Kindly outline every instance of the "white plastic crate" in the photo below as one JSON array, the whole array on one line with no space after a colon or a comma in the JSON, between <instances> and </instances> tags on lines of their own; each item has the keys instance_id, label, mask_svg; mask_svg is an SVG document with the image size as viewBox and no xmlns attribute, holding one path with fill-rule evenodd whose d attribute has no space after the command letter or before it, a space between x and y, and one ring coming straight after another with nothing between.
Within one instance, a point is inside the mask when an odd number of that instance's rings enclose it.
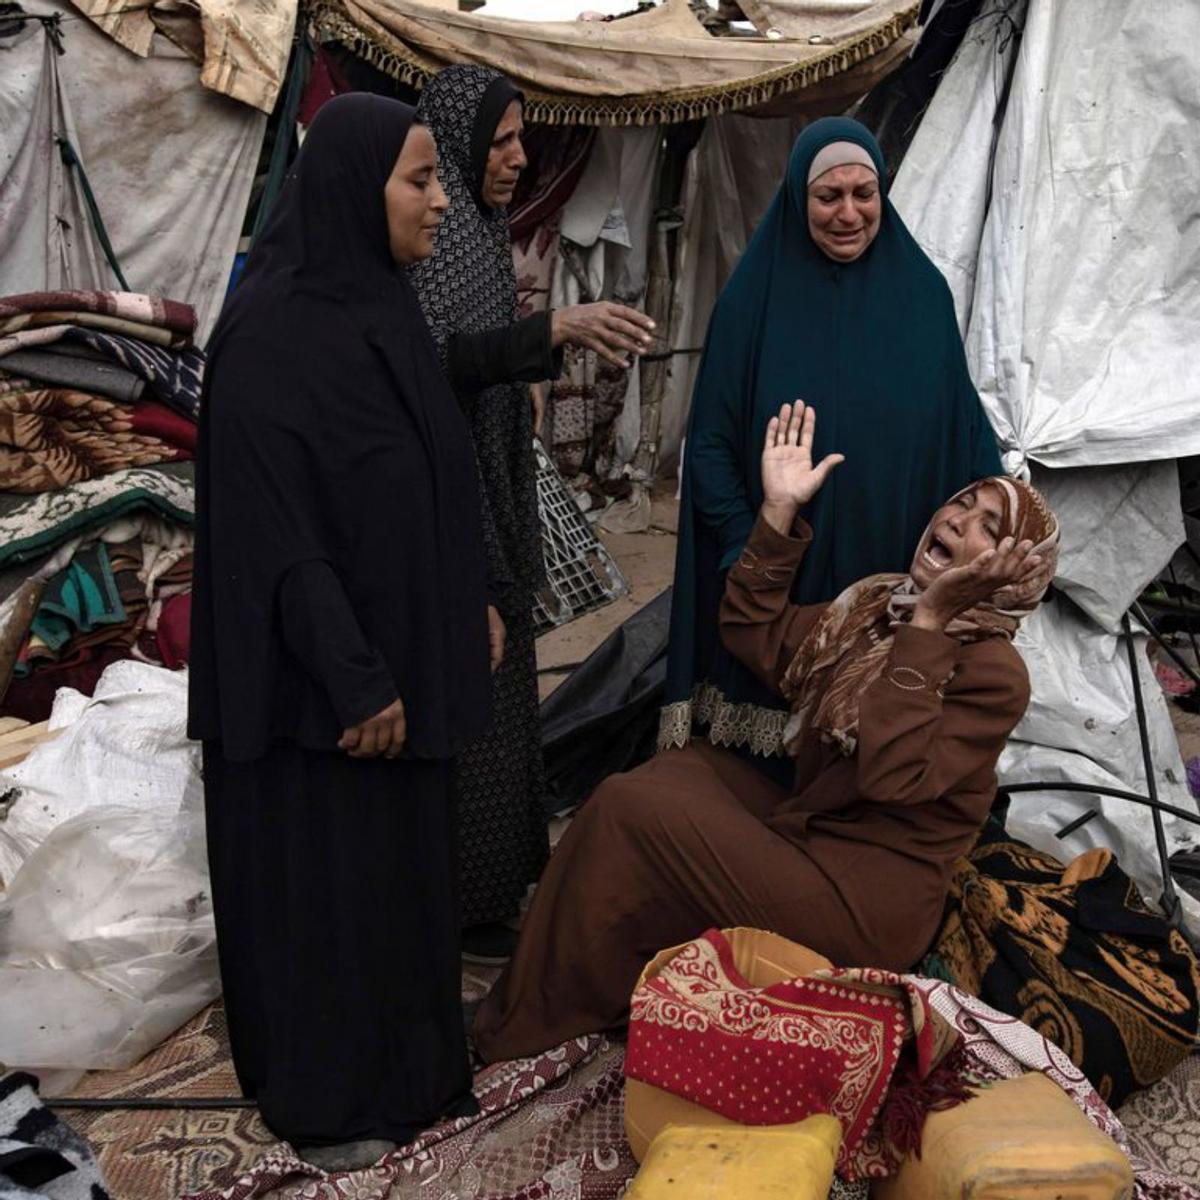
<instances>
[{"instance_id":1,"label":"white plastic crate","mask_svg":"<svg viewBox=\"0 0 1200 1200\"><path fill-rule=\"evenodd\" d=\"M562 476L539 440L535 439L534 447L537 464L537 492L540 524L547 582L535 597L534 610L535 626L538 633L560 625L606 604L627 593L630 587L615 561L597 538Z\"/></svg>"}]
</instances>

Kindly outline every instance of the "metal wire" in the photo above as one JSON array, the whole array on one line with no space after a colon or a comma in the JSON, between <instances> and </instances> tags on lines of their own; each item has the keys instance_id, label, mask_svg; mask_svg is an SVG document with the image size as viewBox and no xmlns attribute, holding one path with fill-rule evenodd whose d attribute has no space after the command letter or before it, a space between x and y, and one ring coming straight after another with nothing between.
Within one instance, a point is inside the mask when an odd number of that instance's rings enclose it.
<instances>
[{"instance_id":1,"label":"metal wire","mask_svg":"<svg viewBox=\"0 0 1200 1200\"><path fill-rule=\"evenodd\" d=\"M1019 784L1001 784L997 791L1010 794L1045 791L1056 791L1106 796L1123 800L1166 813L1193 824L1200 825L1200 814L1186 810L1170 804L1135 793L1100 785L1053 781L1039 781Z\"/></svg>"}]
</instances>

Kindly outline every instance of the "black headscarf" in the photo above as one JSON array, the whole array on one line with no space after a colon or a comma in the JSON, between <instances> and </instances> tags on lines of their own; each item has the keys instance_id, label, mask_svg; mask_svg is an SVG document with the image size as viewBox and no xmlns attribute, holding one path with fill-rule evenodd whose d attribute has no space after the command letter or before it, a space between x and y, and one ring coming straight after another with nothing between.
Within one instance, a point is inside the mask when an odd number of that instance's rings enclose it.
<instances>
[{"instance_id":1,"label":"black headscarf","mask_svg":"<svg viewBox=\"0 0 1200 1200\"><path fill-rule=\"evenodd\" d=\"M437 141L440 179L450 199L450 209L437 236L434 255L409 269L422 307L443 358L453 335L481 333L514 323L518 316L517 288L506 210L488 207L482 195L487 160L499 121L512 101L524 98L514 83L493 69L474 65L455 65L442 70L426 85L417 110ZM471 425L494 533L489 546L495 578L514 582L519 595L510 597L507 608L528 604L528 596L544 579L539 529L529 396L525 385L505 383L473 396L458 397Z\"/></svg>"},{"instance_id":2,"label":"black headscarf","mask_svg":"<svg viewBox=\"0 0 1200 1200\"><path fill-rule=\"evenodd\" d=\"M505 210L488 207L482 195L487 159L498 124L509 104L523 96L511 81L491 68L472 65L457 65L444 69L428 81L417 109L438 144L439 176L451 205L437 236L434 256L409 268L438 348L444 355L447 341L453 334L485 331L513 322L517 315L516 279Z\"/></svg>"},{"instance_id":3,"label":"black headscarf","mask_svg":"<svg viewBox=\"0 0 1200 1200\"><path fill-rule=\"evenodd\" d=\"M411 107L381 97L348 94L325 105L314 121L267 226L248 260L243 280L225 307L211 341L198 448L196 577L193 604L190 734L222 740L224 756L240 761L260 756L273 736L332 749L340 732L328 699L283 643L277 606L279 581L298 562L325 561L338 576L369 645L381 655L407 708L408 754L445 759L484 730L489 712L486 588L476 471L467 427L451 394L411 284L390 256L383 190L414 119ZM325 714L313 729L312 712Z\"/></svg>"}]
</instances>

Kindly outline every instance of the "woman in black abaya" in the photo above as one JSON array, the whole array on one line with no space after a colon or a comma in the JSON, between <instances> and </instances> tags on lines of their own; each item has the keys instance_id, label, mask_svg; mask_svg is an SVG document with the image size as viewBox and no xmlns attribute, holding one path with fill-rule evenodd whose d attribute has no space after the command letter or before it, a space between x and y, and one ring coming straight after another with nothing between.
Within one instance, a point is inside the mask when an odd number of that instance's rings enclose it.
<instances>
[{"instance_id":1,"label":"woman in black abaya","mask_svg":"<svg viewBox=\"0 0 1200 1200\"><path fill-rule=\"evenodd\" d=\"M436 350L402 266L427 256L447 201L437 177L434 140L407 106L377 97L352 94L323 107L212 340L200 435L190 734L203 741L210 864L229 1034L239 1079L271 1130L327 1170L365 1166L443 1116L472 1111L471 1078L461 1013L452 757L484 730L489 718L489 661L498 662L503 631L488 603L476 472L469 431L439 368Z\"/></svg>"},{"instance_id":2,"label":"woman in black abaya","mask_svg":"<svg viewBox=\"0 0 1200 1200\"><path fill-rule=\"evenodd\" d=\"M438 143L439 171L452 204L433 255L410 271L421 304L472 432L490 522L485 526L490 561L508 634L504 666L494 676L492 726L457 761L464 956L479 962L504 962L515 946L517 936L505 923L515 917L528 886L538 879L549 851L541 748L533 608L535 594L544 582L529 383L558 377L563 345L583 346L623 369L648 346L654 323L642 314L609 301L542 312L520 320L507 210L527 161L522 145L524 97L516 85L493 68L458 63L441 71L424 86L418 108Z\"/></svg>"}]
</instances>

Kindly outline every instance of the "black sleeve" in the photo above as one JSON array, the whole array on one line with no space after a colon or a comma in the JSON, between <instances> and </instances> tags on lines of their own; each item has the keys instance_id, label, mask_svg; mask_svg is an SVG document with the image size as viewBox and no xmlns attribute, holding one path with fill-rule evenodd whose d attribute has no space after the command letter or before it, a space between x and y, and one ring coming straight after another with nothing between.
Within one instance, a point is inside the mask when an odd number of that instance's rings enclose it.
<instances>
[{"instance_id":1,"label":"black sleeve","mask_svg":"<svg viewBox=\"0 0 1200 1200\"><path fill-rule=\"evenodd\" d=\"M551 346L551 313L545 310L508 325L476 333L460 333L451 337L447 346L447 371L452 385L458 394L473 395L493 385L511 382L533 383L557 378L562 368L562 353Z\"/></svg>"},{"instance_id":2,"label":"black sleeve","mask_svg":"<svg viewBox=\"0 0 1200 1200\"><path fill-rule=\"evenodd\" d=\"M380 655L366 641L340 581L328 562L313 560L297 563L284 575L278 592L283 641L315 680L326 690L342 728L349 728L377 714L398 698L397 687Z\"/></svg>"}]
</instances>

